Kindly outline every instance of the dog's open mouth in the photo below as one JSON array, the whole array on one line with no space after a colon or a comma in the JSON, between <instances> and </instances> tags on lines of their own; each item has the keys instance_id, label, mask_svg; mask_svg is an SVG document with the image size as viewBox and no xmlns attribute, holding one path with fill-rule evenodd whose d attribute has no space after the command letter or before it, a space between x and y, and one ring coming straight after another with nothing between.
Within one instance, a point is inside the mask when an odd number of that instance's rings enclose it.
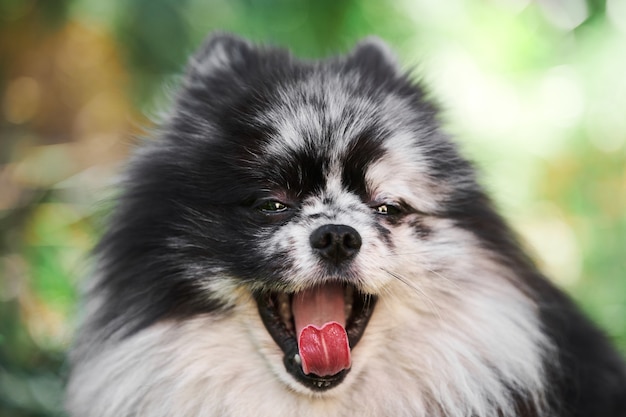
<instances>
[{"instance_id":1,"label":"dog's open mouth","mask_svg":"<svg viewBox=\"0 0 626 417\"><path fill-rule=\"evenodd\" d=\"M352 285L336 282L330 282L296 293L260 293L255 296L263 323L274 340L284 353L284 363L286 368L299 382L316 391L327 390L341 383L351 368L351 351L361 338L373 311L376 301L376 296L361 293Z\"/></svg>"}]
</instances>

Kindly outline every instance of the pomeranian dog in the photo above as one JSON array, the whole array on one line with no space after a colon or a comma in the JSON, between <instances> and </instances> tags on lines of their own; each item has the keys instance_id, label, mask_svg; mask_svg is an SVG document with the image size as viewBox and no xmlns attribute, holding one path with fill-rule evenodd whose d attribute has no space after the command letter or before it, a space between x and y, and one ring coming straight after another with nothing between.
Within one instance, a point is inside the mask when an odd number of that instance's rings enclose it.
<instances>
[{"instance_id":1,"label":"pomeranian dog","mask_svg":"<svg viewBox=\"0 0 626 417\"><path fill-rule=\"evenodd\" d=\"M626 417L626 371L619 354L563 293L545 279L525 253L477 181L474 169L439 126L436 107L425 98L424 90L400 69L388 47L377 39L365 39L347 55L319 61L299 60L283 49L257 46L229 34L213 35L191 59L170 113L132 158L115 209L97 249L97 265L86 295L85 314L71 357L71 372L67 392L67 409L73 417L343 416L480 417Z\"/></svg>"}]
</instances>

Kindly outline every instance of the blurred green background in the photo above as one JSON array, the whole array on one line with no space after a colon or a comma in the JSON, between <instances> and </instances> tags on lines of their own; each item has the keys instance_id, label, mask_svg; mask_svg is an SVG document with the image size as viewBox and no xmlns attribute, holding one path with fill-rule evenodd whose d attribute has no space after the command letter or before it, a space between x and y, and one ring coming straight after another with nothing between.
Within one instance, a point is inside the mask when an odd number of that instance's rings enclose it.
<instances>
[{"instance_id":1,"label":"blurred green background","mask_svg":"<svg viewBox=\"0 0 626 417\"><path fill-rule=\"evenodd\" d=\"M396 49L404 66L425 81L446 110L443 119L448 130L458 136L465 150L481 167L483 181L550 277L573 295L624 352L626 348L626 4L624 0L483 0L345 0L0 0L0 417L63 416L61 398L66 367L64 355L74 328L78 287L88 268L87 255L97 238L105 199L135 138L167 104L167 90L174 88L186 58L208 32L218 29L233 31L254 40L288 46L302 57L318 57L345 51L360 38L376 33Z\"/></svg>"}]
</instances>

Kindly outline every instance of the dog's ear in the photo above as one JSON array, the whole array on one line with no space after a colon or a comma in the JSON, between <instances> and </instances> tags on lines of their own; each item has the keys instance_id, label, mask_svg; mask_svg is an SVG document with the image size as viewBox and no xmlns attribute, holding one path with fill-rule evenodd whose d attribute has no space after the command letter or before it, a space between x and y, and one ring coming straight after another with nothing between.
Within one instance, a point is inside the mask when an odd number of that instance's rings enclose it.
<instances>
[{"instance_id":1,"label":"dog's ear","mask_svg":"<svg viewBox=\"0 0 626 417\"><path fill-rule=\"evenodd\" d=\"M231 72L239 68L245 68L249 62L256 54L256 48L246 40L231 34L218 32L210 36L200 47L192 57L188 65L187 74L192 78L201 78L210 77L219 73L227 72Z\"/></svg>"},{"instance_id":2,"label":"dog's ear","mask_svg":"<svg viewBox=\"0 0 626 417\"><path fill-rule=\"evenodd\" d=\"M365 68L376 71L391 74L395 76L402 72L395 54L385 41L375 36L369 36L358 43L351 52L348 57L347 63L348 67Z\"/></svg>"}]
</instances>

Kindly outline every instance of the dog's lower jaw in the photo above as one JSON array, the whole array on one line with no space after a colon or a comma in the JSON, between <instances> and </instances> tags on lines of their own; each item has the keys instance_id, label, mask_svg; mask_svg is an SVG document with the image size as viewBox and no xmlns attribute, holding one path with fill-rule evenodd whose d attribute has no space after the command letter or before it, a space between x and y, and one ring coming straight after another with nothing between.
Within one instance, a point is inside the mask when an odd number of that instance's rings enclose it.
<instances>
[{"instance_id":1,"label":"dog's lower jaw","mask_svg":"<svg viewBox=\"0 0 626 417\"><path fill-rule=\"evenodd\" d=\"M312 390L322 392L338 386L343 381L350 370L350 368L345 369L335 374L328 376L320 376L313 374L306 374L302 369L301 361L296 349L296 353L286 353L283 360L286 369L296 380Z\"/></svg>"}]
</instances>

